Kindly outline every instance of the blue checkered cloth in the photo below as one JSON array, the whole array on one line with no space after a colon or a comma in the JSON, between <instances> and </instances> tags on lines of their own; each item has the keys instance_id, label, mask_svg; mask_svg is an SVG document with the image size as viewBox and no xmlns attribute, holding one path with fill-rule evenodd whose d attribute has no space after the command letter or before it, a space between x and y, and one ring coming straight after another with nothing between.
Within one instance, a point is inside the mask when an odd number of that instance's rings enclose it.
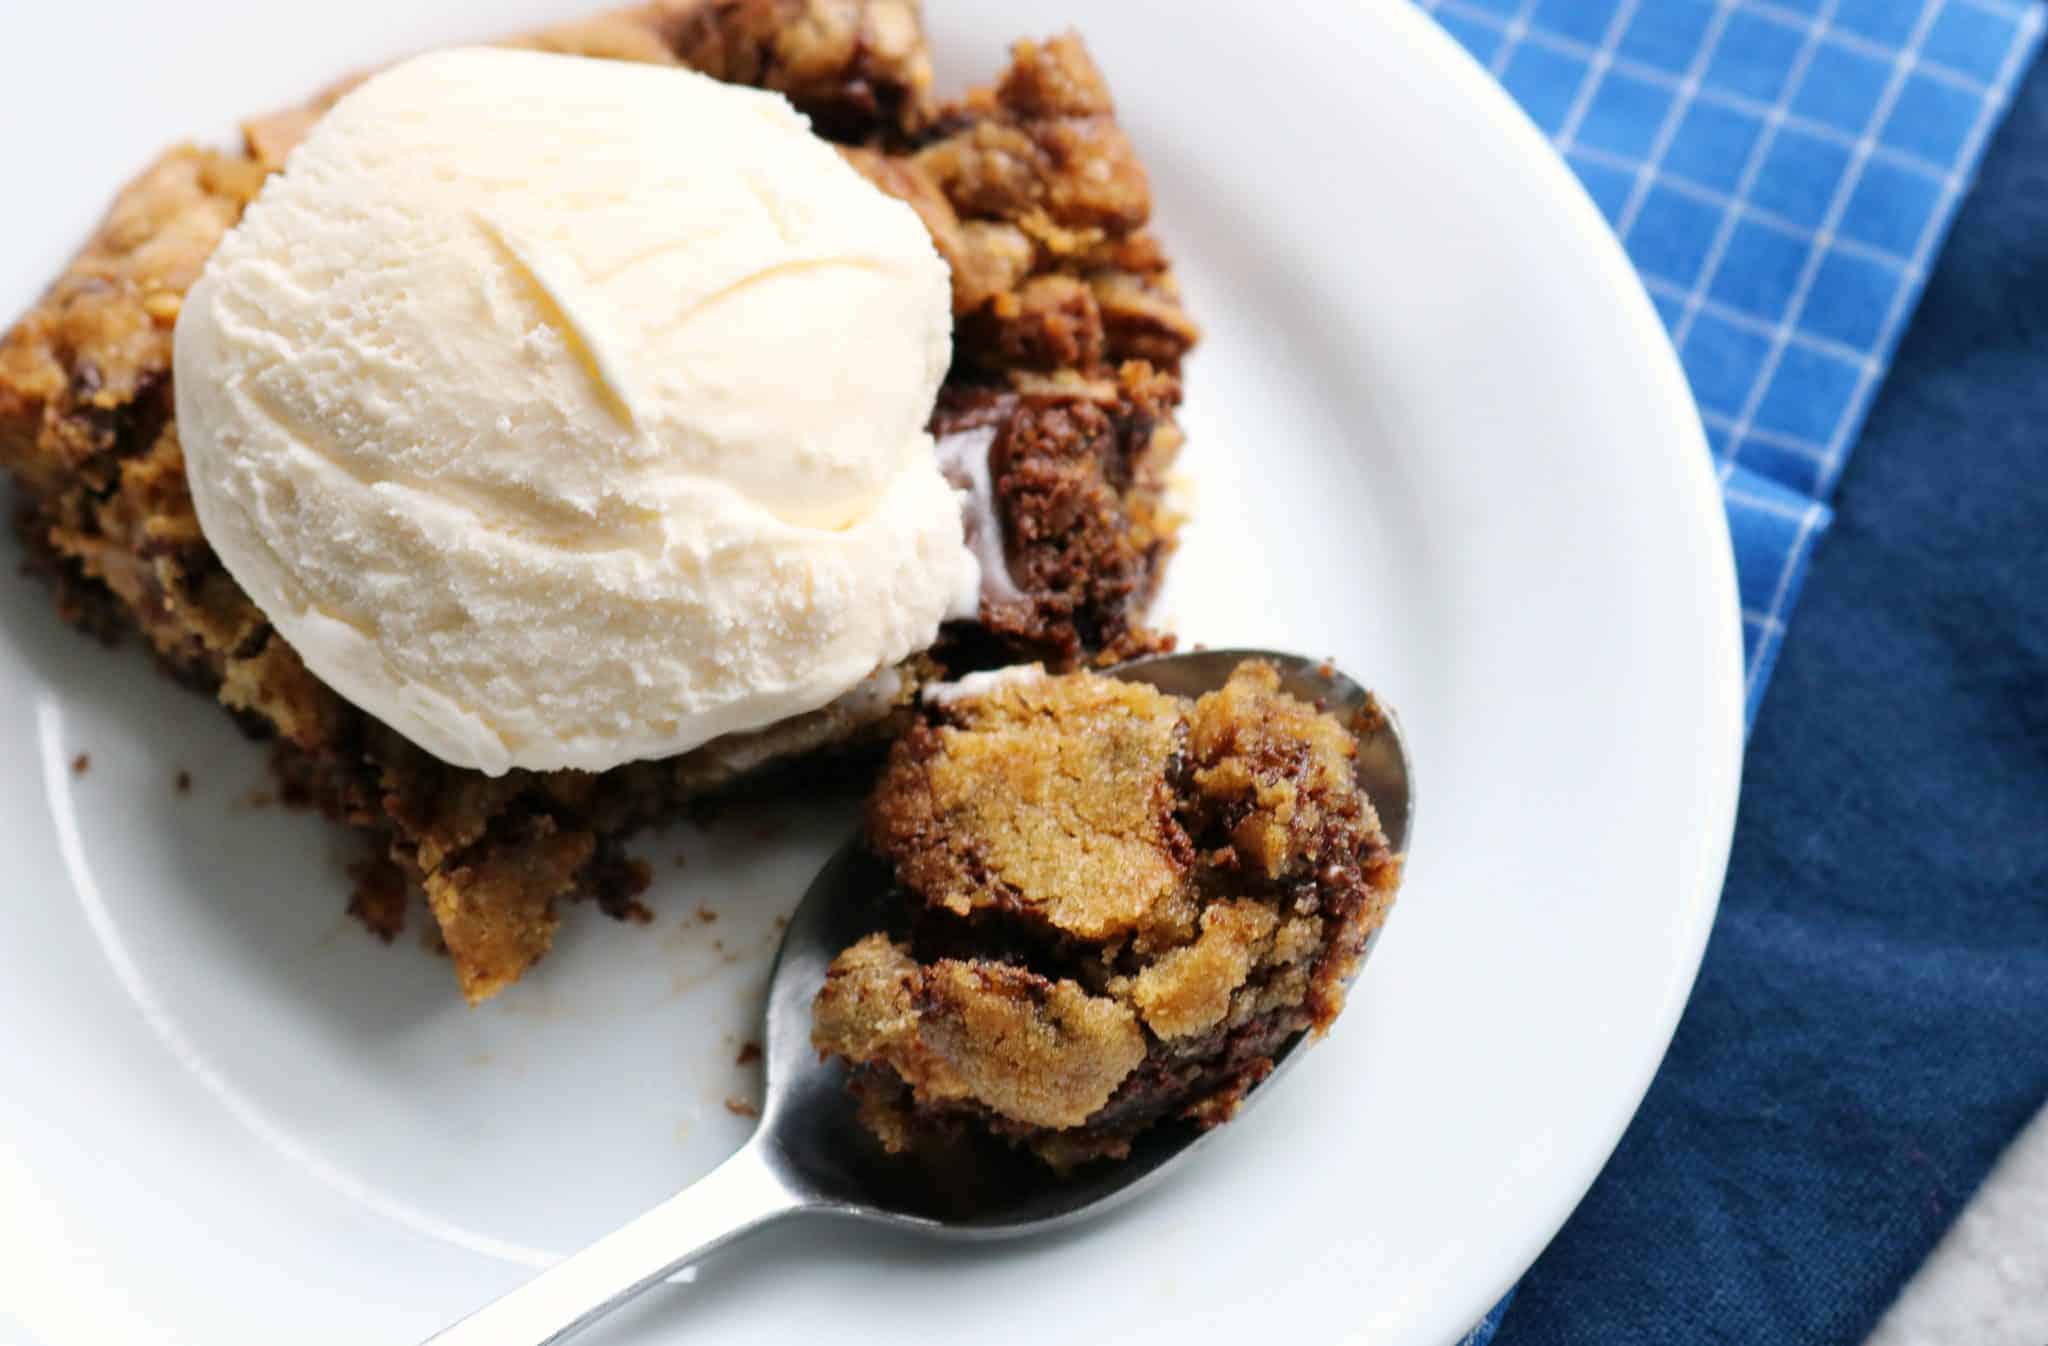
<instances>
[{"instance_id":1,"label":"blue checkered cloth","mask_svg":"<svg viewBox=\"0 0 2048 1346\"><path fill-rule=\"evenodd\" d=\"M1747 711L1753 720L1815 545L1833 517L1827 503L1984 146L2043 36L2044 7L2028 0L1416 0L1493 73L1558 147L1621 239L1666 325L1695 392L1718 469L1736 555L1745 639ZM1468 1336L1465 1346L1491 1341L1506 1301Z\"/></svg>"},{"instance_id":2,"label":"blue checkered cloth","mask_svg":"<svg viewBox=\"0 0 2048 1346\"><path fill-rule=\"evenodd\" d=\"M1742 592L1748 711L1754 717L1813 548L1832 517L1826 504L1985 143L2043 34L2042 5L1999 0L1416 0L1492 71L1562 152L1620 237L1667 326L1693 387L1720 472Z\"/></svg>"}]
</instances>

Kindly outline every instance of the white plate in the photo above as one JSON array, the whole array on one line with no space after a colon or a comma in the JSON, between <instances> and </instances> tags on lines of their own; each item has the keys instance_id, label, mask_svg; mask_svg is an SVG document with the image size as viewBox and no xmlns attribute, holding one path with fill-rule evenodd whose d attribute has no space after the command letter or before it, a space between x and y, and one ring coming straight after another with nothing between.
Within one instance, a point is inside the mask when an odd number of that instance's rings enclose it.
<instances>
[{"instance_id":1,"label":"white plate","mask_svg":"<svg viewBox=\"0 0 2048 1346\"><path fill-rule=\"evenodd\" d=\"M1407 889L1346 1017L1295 1075L1166 1190L1071 1236L969 1251L821 1226L758 1237L593 1341L978 1340L1447 1342L1488 1307L1552 1235L1608 1154L1648 1082L1692 982L1724 870L1739 767L1738 623L1729 546L1695 413L1654 314L1592 207L1533 130L1474 65L1406 4L1275 6L1071 2L1155 174L1161 224L1209 337L1190 369L1199 513L1166 600L1187 637L1330 653L1401 708L1419 764L1422 808ZM0 813L8 876L0 933L0 1338L74 1343L408 1342L698 1175L739 1143L748 1124L723 1106L756 1086L733 1056L749 1029L774 925L847 817L827 804L654 838L656 926L633 929L573 911L556 951L528 981L475 1012L412 936L383 949L343 917L343 845L322 823L236 802L264 782L260 756L211 705L59 628L42 589L8 582L0 631L0 753L19 766ZM506 0L458 17L412 1L104 3L23 10L0 54L12 182L0 302L24 306L124 177L168 136L214 133L348 69L433 41L494 34L574 10L574 0ZM948 78L992 72L1007 37L1055 28L1069 15L936 0L937 58Z\"/></svg>"}]
</instances>

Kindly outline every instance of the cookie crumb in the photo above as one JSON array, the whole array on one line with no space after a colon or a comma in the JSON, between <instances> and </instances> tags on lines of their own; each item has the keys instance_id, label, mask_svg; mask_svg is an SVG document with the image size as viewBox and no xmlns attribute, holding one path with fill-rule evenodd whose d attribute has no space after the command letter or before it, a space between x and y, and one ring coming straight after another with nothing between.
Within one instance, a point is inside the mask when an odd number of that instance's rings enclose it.
<instances>
[{"instance_id":1,"label":"cookie crumb","mask_svg":"<svg viewBox=\"0 0 2048 1346\"><path fill-rule=\"evenodd\" d=\"M715 922L718 918L718 913L701 904L696 909L695 914L699 923L708 924Z\"/></svg>"},{"instance_id":2,"label":"cookie crumb","mask_svg":"<svg viewBox=\"0 0 2048 1346\"><path fill-rule=\"evenodd\" d=\"M653 923L654 915L652 909L636 898L628 900L622 908L620 918L628 922L639 925L647 925Z\"/></svg>"},{"instance_id":3,"label":"cookie crumb","mask_svg":"<svg viewBox=\"0 0 2048 1346\"><path fill-rule=\"evenodd\" d=\"M760 1114L758 1107L748 1101L734 1097L728 1096L724 1101L724 1108L733 1115L752 1118L758 1118Z\"/></svg>"},{"instance_id":4,"label":"cookie crumb","mask_svg":"<svg viewBox=\"0 0 2048 1346\"><path fill-rule=\"evenodd\" d=\"M763 1056L763 1048L756 1042L749 1040L741 1046L735 1059L735 1064L742 1067L750 1065L761 1060Z\"/></svg>"},{"instance_id":5,"label":"cookie crumb","mask_svg":"<svg viewBox=\"0 0 2048 1346\"><path fill-rule=\"evenodd\" d=\"M403 871L388 858L377 856L351 864L347 871L353 882L347 913L384 944L391 944L404 927L409 884Z\"/></svg>"},{"instance_id":6,"label":"cookie crumb","mask_svg":"<svg viewBox=\"0 0 2048 1346\"><path fill-rule=\"evenodd\" d=\"M177 793L183 795L190 793L193 786L193 779L190 772L186 770L181 770L176 773L174 786Z\"/></svg>"},{"instance_id":7,"label":"cookie crumb","mask_svg":"<svg viewBox=\"0 0 2048 1346\"><path fill-rule=\"evenodd\" d=\"M89 754L81 752L72 760L71 769L74 775L82 776L87 773L90 768L91 762Z\"/></svg>"}]
</instances>

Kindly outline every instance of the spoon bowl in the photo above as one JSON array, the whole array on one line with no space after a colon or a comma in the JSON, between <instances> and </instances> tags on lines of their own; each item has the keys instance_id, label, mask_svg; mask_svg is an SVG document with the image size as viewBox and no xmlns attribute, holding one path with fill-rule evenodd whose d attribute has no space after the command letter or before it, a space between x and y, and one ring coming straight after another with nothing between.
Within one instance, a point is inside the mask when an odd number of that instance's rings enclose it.
<instances>
[{"instance_id":1,"label":"spoon bowl","mask_svg":"<svg viewBox=\"0 0 2048 1346\"><path fill-rule=\"evenodd\" d=\"M1087 1164L1062 1177L1026 1158L999 1159L964 1189L955 1173L942 1182L910 1160L886 1158L860 1126L841 1062L821 1058L811 1042L812 1004L834 956L875 927L868 900L887 879L857 836L836 851L812 883L787 927L770 976L765 1012L764 1099L759 1126L739 1151L697 1183L430 1340L433 1346L506 1346L557 1342L740 1234L795 1214L821 1214L886 1224L952 1240L996 1240L1067 1226L1127 1201L1163 1178L1217 1133L1186 1122L1162 1122L1139 1134L1125 1159ZM1167 693L1192 698L1217 689L1246 658L1274 664L1283 690L1330 712L1353 729L1360 743L1355 769L1396 855L1407 852L1413 809L1412 777L1397 721L1369 692L1326 662L1263 650L1201 650L1134 660L1109 671L1109 676L1148 683ZM1301 1055L1305 1032L1275 1051L1273 1073L1247 1095L1245 1107L1257 1101Z\"/></svg>"}]
</instances>

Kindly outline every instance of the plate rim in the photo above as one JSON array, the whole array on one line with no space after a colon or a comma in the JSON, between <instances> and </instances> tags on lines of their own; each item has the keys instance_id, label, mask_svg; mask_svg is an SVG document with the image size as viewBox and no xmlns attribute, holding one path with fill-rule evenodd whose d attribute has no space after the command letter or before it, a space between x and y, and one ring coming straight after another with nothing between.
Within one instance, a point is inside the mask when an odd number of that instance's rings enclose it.
<instances>
[{"instance_id":1,"label":"plate rim","mask_svg":"<svg viewBox=\"0 0 2048 1346\"><path fill-rule=\"evenodd\" d=\"M1705 543L1693 572L1722 676L1708 683L1710 702L1701 711L1714 756L1698 761L1706 816L1696 825L1709 844L1682 910L1691 914L1680 943L1683 992L1659 1006L1651 1041L1657 1045L1634 1066L1632 1086L1621 1094L1596 1145L1560 1190L1569 1195L1518 1240L1509 1262L1515 1269L1466 1314L1467 1325L1445 1341L1461 1342L1520 1282L1583 1200L1612 1157L1662 1065L1697 980L1718 911L1733 843L1746 741L1741 609L1731 536L1700 413L1681 362L1635 268L1599 208L1550 140L1506 90L1417 0L1360 0L1476 113L1531 174L1534 185L1563 213L1574 240L1604 282L1599 304L1625 325L1655 381L1653 391L1681 432L1646 450L1672 454L1683 482L1684 514ZM1347 1345L1367 1343L1366 1329L1354 1327L1338 1339Z\"/></svg>"}]
</instances>

